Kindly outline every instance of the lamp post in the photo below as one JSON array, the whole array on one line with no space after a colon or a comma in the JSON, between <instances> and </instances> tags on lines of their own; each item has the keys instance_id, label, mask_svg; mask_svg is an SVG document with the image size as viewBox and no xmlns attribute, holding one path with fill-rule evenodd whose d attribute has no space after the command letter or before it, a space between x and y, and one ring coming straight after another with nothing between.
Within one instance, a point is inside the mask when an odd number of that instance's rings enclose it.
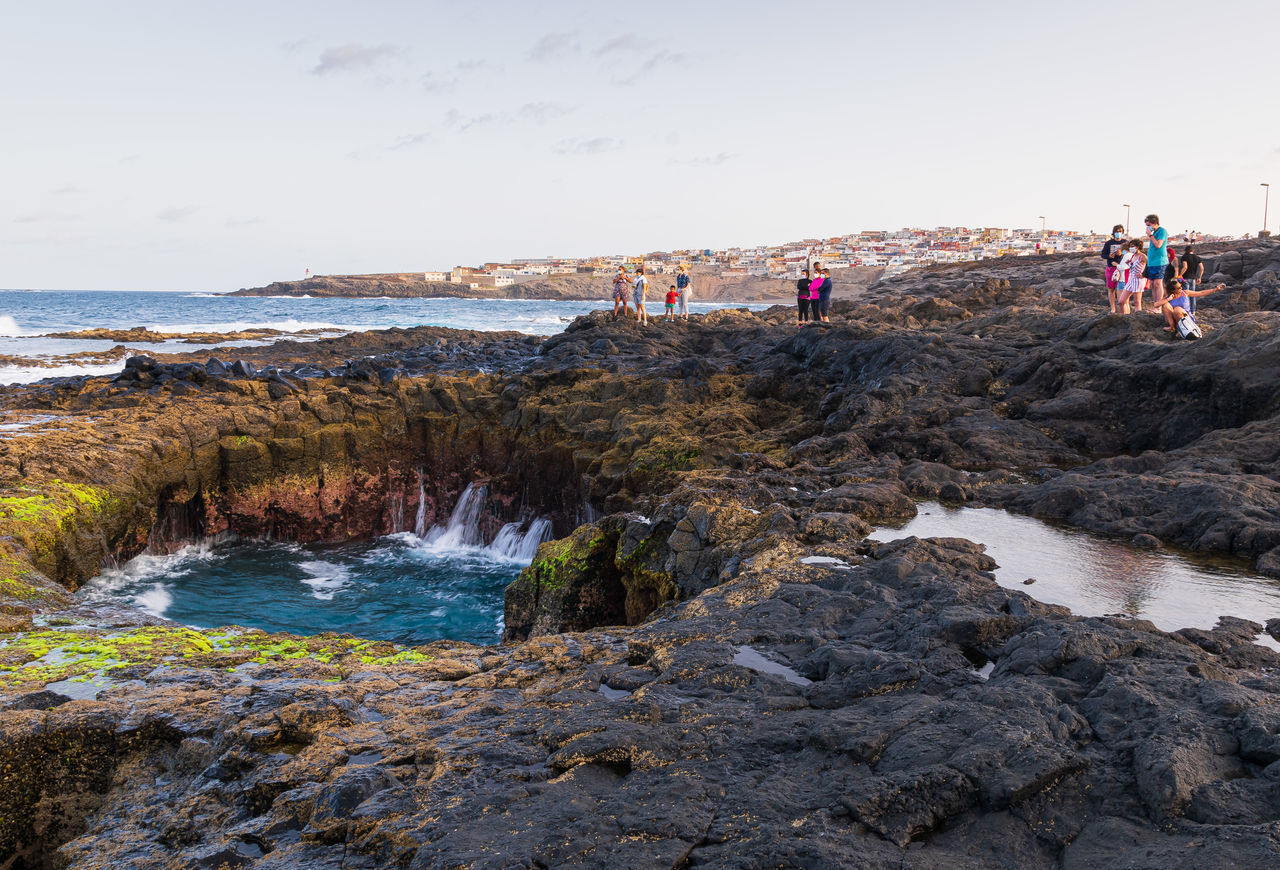
<instances>
[{"instance_id":1,"label":"lamp post","mask_svg":"<svg viewBox=\"0 0 1280 870\"><path fill-rule=\"evenodd\" d=\"M1126 203L1122 206L1126 208L1126 215L1125 234L1127 238L1129 236L1130 218L1130 211L1131 205Z\"/></svg>"},{"instance_id":2,"label":"lamp post","mask_svg":"<svg viewBox=\"0 0 1280 870\"><path fill-rule=\"evenodd\" d=\"M1269 204L1269 183L1261 183L1260 186L1266 188L1264 196L1264 219L1262 229L1263 234L1267 233L1268 206Z\"/></svg>"}]
</instances>

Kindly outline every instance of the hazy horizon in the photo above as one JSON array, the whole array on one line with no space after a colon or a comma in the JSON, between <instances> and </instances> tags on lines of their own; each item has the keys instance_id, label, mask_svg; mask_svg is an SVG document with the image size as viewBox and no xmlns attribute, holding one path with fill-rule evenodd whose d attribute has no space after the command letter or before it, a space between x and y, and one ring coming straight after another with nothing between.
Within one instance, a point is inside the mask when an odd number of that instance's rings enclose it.
<instances>
[{"instance_id":1,"label":"hazy horizon","mask_svg":"<svg viewBox=\"0 0 1280 870\"><path fill-rule=\"evenodd\" d=\"M586 2L464 4L455 0L254 4L236 0L208 9L148 1L106 5L79 1L20 6L5 17L0 67L6 81L3 155L11 170L0 193L0 284L18 289L226 291L304 276L433 270L489 260L761 245L909 225L1035 227L1100 231L1119 221L1157 211L1172 232L1255 233L1261 228L1265 182L1280 182L1280 126L1262 82L1280 8L1230 0L1206 15L1201 5L1084 2L1066 9L986 0L961 5L929 0L903 7L864 2L650 2L638 14ZM1157 72L1133 42L1152 27L1176 50ZM1204 51L1176 48L1187 31L1208 46Z\"/></svg>"}]
</instances>

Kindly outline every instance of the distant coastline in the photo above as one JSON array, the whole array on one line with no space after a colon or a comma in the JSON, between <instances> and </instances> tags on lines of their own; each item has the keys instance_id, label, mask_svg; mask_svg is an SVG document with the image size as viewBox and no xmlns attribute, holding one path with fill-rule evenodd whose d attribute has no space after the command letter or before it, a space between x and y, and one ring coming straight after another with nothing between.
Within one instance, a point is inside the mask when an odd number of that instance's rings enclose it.
<instances>
[{"instance_id":1,"label":"distant coastline","mask_svg":"<svg viewBox=\"0 0 1280 870\"><path fill-rule=\"evenodd\" d=\"M261 287L239 289L229 296L265 296L373 298L473 298L581 301L607 299L611 293L610 280L604 276L581 274L534 278L502 287L480 286L423 279L422 273L381 273L377 274L316 276L297 281L277 281ZM793 282L788 279L727 275L694 269L694 301L790 302L794 296ZM858 293L880 277L885 269L877 267L854 267L846 269L832 269L837 297ZM669 277L659 273L651 277L651 293Z\"/></svg>"}]
</instances>

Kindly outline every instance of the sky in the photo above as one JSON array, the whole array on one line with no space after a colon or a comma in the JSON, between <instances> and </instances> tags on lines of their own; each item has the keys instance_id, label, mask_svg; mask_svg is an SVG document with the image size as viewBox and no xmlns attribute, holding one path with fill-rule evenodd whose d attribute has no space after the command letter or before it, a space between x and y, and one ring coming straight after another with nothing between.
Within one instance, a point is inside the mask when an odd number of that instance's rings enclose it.
<instances>
[{"instance_id":1,"label":"sky","mask_svg":"<svg viewBox=\"0 0 1280 870\"><path fill-rule=\"evenodd\" d=\"M494 260L756 245L906 226L1037 227L1100 231L1123 219L1129 202L1135 233L1151 210L1174 232L1256 233L1262 224L1266 181L1280 185L1280 118L1275 99L1280 3L1259 1L1030 3L995 0L888 2L649 0L643 3L477 0L225 0L213 2L0 2L0 288L224 291L321 274L433 270Z\"/></svg>"}]
</instances>

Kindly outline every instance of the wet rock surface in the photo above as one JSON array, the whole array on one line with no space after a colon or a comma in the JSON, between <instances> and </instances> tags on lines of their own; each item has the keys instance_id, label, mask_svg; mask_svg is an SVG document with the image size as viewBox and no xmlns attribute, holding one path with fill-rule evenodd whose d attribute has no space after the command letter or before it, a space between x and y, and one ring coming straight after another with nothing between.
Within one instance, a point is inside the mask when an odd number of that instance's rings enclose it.
<instances>
[{"instance_id":1,"label":"wet rock surface","mask_svg":"<svg viewBox=\"0 0 1280 870\"><path fill-rule=\"evenodd\" d=\"M1229 290L1204 300L1200 342L1169 339L1156 318L1105 315L1096 258L1058 257L909 272L836 307L833 324L796 330L793 311L723 312L646 329L596 313L548 340L423 328L214 354L212 361L136 360L118 377L9 389L0 399L4 420L36 420L0 452L5 606L12 619L1 722L0 852L20 866L269 867L637 866L1042 867L1274 866L1280 854L1280 656L1253 641L1280 613L1167 634L1140 620L1082 618L995 584L981 546L955 539L867 542L872 524L913 515L915 497L1000 506L1131 539L1249 557L1266 573L1280 557L1277 400L1280 247L1257 243L1203 256ZM220 530L328 541L406 528L421 505L443 511L475 474L491 480L497 521L528 511L551 513L557 535L507 592L507 644L486 648L453 643L369 655L355 639L205 648L193 631L169 655L128 663L91 696L21 675L18 651L52 643L30 624L69 613L61 589L94 574L102 560Z\"/></svg>"}]
</instances>

